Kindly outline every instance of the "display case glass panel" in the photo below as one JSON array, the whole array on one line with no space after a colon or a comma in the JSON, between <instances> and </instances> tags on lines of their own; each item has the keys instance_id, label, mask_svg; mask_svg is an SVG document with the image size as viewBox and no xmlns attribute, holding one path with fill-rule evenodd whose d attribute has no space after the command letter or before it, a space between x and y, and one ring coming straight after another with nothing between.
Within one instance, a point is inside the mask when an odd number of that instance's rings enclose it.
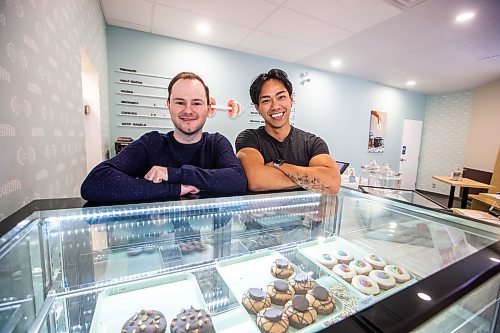
<instances>
[{"instance_id":1,"label":"display case glass panel","mask_svg":"<svg viewBox=\"0 0 500 333\"><path fill-rule=\"evenodd\" d=\"M498 230L471 220L405 203L343 189L338 196L325 196L304 191L106 207L44 211L34 214L21 223L22 227L2 238L0 253L3 285L0 303L0 331L65 332L119 332L137 311L152 309L163 312L170 326L173 317L184 309L202 309L209 312L216 332L259 332L257 315L247 311L251 288L261 289L274 297L272 307L284 312L292 311L280 297L288 297L277 292L275 280L281 280L296 294L313 294L313 287L320 286L326 289L326 311L294 325L305 327L298 329L291 326L289 331L312 332L319 331L418 283L422 279L499 240ZM365 266L380 270L371 278ZM398 265L391 271L382 271L388 265ZM325 296L319 287L314 293ZM292 274L280 276L282 270ZM318 306L314 298L307 301Z\"/></svg>"}]
</instances>

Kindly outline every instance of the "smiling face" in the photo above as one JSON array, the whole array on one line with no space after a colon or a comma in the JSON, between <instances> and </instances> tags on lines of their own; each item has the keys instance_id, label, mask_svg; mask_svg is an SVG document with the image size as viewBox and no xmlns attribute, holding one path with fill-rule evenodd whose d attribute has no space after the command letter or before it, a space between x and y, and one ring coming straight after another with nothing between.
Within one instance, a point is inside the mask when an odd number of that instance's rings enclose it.
<instances>
[{"instance_id":1,"label":"smiling face","mask_svg":"<svg viewBox=\"0 0 500 333\"><path fill-rule=\"evenodd\" d=\"M202 130L207 118L209 110L206 98L206 93L203 85L200 81L193 79L179 79L172 87L170 98L167 102L171 116L171 119L174 125L174 137L180 142L194 142L200 139L202 134Z\"/></svg>"},{"instance_id":2,"label":"smiling face","mask_svg":"<svg viewBox=\"0 0 500 333\"><path fill-rule=\"evenodd\" d=\"M255 107L264 119L267 127L276 130L283 128L289 128L290 126L289 120L290 112L293 100L282 81L271 79L264 82L261 88L259 96L259 104Z\"/></svg>"}]
</instances>

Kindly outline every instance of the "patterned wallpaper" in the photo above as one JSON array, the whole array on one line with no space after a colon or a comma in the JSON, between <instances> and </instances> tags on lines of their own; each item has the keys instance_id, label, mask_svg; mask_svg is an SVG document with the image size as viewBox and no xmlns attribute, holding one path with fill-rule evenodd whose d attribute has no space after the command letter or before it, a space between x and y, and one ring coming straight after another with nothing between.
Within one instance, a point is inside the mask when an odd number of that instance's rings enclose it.
<instances>
[{"instance_id":1,"label":"patterned wallpaper","mask_svg":"<svg viewBox=\"0 0 500 333\"><path fill-rule=\"evenodd\" d=\"M107 66L105 23L98 0L0 0L0 171L0 221L30 201L41 198L70 197L79 196L79 187L86 173L85 136L83 122L83 109L80 48L84 49L99 73L102 141L104 154L108 149L109 133Z\"/></svg>"},{"instance_id":2,"label":"patterned wallpaper","mask_svg":"<svg viewBox=\"0 0 500 333\"><path fill-rule=\"evenodd\" d=\"M421 149L417 181L417 188L423 190L445 194L449 194L450 186L432 179L432 175L449 175L458 166L463 167L465 159L466 144L469 133L470 121L472 109L472 102L474 90L459 91L436 95L429 95L427 99L425 115L423 126ZM456 190L454 195L458 196L458 190ZM432 188L433 183L437 186Z\"/></svg>"}]
</instances>

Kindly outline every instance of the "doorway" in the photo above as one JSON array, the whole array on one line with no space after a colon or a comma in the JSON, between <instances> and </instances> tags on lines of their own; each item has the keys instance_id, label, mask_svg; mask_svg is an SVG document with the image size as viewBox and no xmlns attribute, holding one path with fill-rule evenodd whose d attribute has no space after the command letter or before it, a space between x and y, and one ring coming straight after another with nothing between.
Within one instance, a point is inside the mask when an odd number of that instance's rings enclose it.
<instances>
[{"instance_id":1,"label":"doorway","mask_svg":"<svg viewBox=\"0 0 500 333\"><path fill-rule=\"evenodd\" d=\"M80 51L82 82L82 88L83 104L82 109L84 113L84 122L85 144L87 167L87 173L95 166L102 161L103 154L102 153L101 127L100 120L99 80L98 73L90 59L82 48Z\"/></svg>"},{"instance_id":2,"label":"doorway","mask_svg":"<svg viewBox=\"0 0 500 333\"><path fill-rule=\"evenodd\" d=\"M404 123L401 153L399 171L401 174L401 188L406 189L414 190L416 183L418 167L423 122L418 120L405 119Z\"/></svg>"}]
</instances>

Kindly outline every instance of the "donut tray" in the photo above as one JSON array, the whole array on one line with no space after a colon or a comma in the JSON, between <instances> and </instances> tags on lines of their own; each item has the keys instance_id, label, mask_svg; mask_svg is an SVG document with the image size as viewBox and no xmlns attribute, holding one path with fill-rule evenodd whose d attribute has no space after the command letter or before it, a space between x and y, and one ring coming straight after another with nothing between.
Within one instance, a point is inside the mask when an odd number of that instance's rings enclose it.
<instances>
[{"instance_id":1,"label":"donut tray","mask_svg":"<svg viewBox=\"0 0 500 333\"><path fill-rule=\"evenodd\" d=\"M104 290L98 296L93 320L90 329L89 333L108 332L120 332L123 325L131 316L142 309L151 309L160 311L164 314L168 325L172 318L180 312L183 307L188 309L191 305L196 308L207 308L201 291L194 275L190 273L178 273L170 275L132 282L127 284Z\"/></svg>"},{"instance_id":2,"label":"donut tray","mask_svg":"<svg viewBox=\"0 0 500 333\"><path fill-rule=\"evenodd\" d=\"M340 237L334 236L327 238L304 243L298 245L298 251L315 263L339 282L348 288L360 298L358 306L358 311L409 286L417 282L417 276L413 273L407 270L410 275L410 280L403 283L396 283L395 287L388 290L380 290L379 294L375 295L366 295L354 287L331 270L317 262L316 258L323 253L333 252L333 250L342 249L350 252L354 257L354 259L363 259L365 255L372 253L362 249L358 246ZM387 264L396 264L406 269L405 266L385 258Z\"/></svg>"},{"instance_id":3,"label":"donut tray","mask_svg":"<svg viewBox=\"0 0 500 333\"><path fill-rule=\"evenodd\" d=\"M279 252L273 251L265 251L246 255L218 262L216 267L220 275L226 283L228 287L240 304L240 308L246 317L245 324L240 326L245 328L236 332L260 332L256 324L256 316L248 313L241 304L243 294L250 288L255 287L265 290L268 284L276 279L270 272L271 265L277 259L285 258L289 260L296 272L306 272L320 285L328 289L338 282L314 263L299 253L294 249ZM329 315L318 315L316 322L300 330L294 328L290 326L288 332L299 332L303 333L310 332L316 332L344 318L352 313L348 308L344 306L344 301L334 297L336 302L336 307L333 313ZM358 299L354 294L350 294L350 296L355 303ZM273 305L271 306L283 309L282 306Z\"/></svg>"}]
</instances>

